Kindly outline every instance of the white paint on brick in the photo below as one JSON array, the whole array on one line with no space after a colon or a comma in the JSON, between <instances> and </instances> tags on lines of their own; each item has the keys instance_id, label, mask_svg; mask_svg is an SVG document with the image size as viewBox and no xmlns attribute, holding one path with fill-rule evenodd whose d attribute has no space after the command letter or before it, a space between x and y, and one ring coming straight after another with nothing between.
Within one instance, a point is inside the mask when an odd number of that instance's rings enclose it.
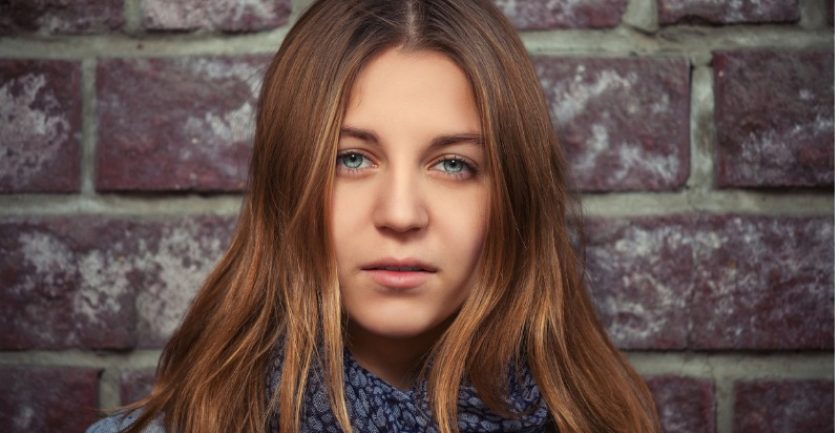
<instances>
[{"instance_id":1,"label":"white paint on brick","mask_svg":"<svg viewBox=\"0 0 840 433\"><path fill-rule=\"evenodd\" d=\"M610 138L607 129L604 125L598 123L590 125L590 135L586 141L586 148L579 158L574 160L575 169L584 172L596 170L596 165L597 159L609 149L610 143Z\"/></svg>"},{"instance_id":2,"label":"white paint on brick","mask_svg":"<svg viewBox=\"0 0 840 433\"><path fill-rule=\"evenodd\" d=\"M61 146L69 139L70 121L64 116L49 113L58 109L61 105L53 93L45 89L46 77L41 74L31 74L3 83L0 87L0 156L0 180L8 182L15 188L28 183L32 175L42 173L44 164L58 158ZM22 90L13 95L11 90L18 87ZM40 107L34 107L37 98Z\"/></svg>"},{"instance_id":3,"label":"white paint on brick","mask_svg":"<svg viewBox=\"0 0 840 433\"><path fill-rule=\"evenodd\" d=\"M14 414L13 423L14 426L21 431L27 430L33 428L32 422L35 418L35 410L30 406L25 404Z\"/></svg>"},{"instance_id":4,"label":"white paint on brick","mask_svg":"<svg viewBox=\"0 0 840 433\"><path fill-rule=\"evenodd\" d=\"M35 268L35 272L26 275L21 286L11 288L19 293L37 291L51 298L57 298L62 295L61 290L66 282L74 274L75 262L72 252L61 242L53 236L46 233L36 232L29 232L20 234L18 240L25 262Z\"/></svg>"},{"instance_id":5,"label":"white paint on brick","mask_svg":"<svg viewBox=\"0 0 840 433\"><path fill-rule=\"evenodd\" d=\"M649 152L644 153L639 146L622 142L617 145L617 152L621 164L613 171L609 172L609 176L612 182L619 183L630 176L630 170L644 172L640 177L645 178L653 178L657 180L669 180L678 173L679 166L680 162L678 157L674 152L666 155L656 155Z\"/></svg>"},{"instance_id":6,"label":"white paint on brick","mask_svg":"<svg viewBox=\"0 0 840 433\"><path fill-rule=\"evenodd\" d=\"M584 74L586 70L583 65L579 65L576 71L575 76L566 86L554 84L544 80L543 87L555 91L555 97L551 98L552 104L552 112L555 120L562 125L571 121L585 110L590 100L598 97L607 92L613 92L617 90L630 91L638 81L637 73L632 72L624 76L613 70L604 70L598 72L593 82L589 83L584 81Z\"/></svg>"},{"instance_id":7,"label":"white paint on brick","mask_svg":"<svg viewBox=\"0 0 840 433\"><path fill-rule=\"evenodd\" d=\"M530 21L541 18L546 15L550 15L554 21L567 22L573 21L578 16L577 9L582 5L592 7L593 0L545 0L538 2L525 2L521 0L495 0L496 6L513 22L520 26L526 26ZM598 3L597 0L593 3Z\"/></svg>"},{"instance_id":8,"label":"white paint on brick","mask_svg":"<svg viewBox=\"0 0 840 433\"><path fill-rule=\"evenodd\" d=\"M79 290L73 296L73 309L76 314L85 318L91 323L103 323L103 313L110 315L120 314L122 309L121 299L130 294L131 288L128 275L133 269L132 264L120 256L109 251L104 254L100 251L92 251L83 255L79 261L79 268L81 275L81 282Z\"/></svg>"},{"instance_id":9,"label":"white paint on brick","mask_svg":"<svg viewBox=\"0 0 840 433\"><path fill-rule=\"evenodd\" d=\"M669 94L663 92L658 100L651 105L650 109L653 114L662 114L667 113L671 111L671 102Z\"/></svg>"},{"instance_id":10,"label":"white paint on brick","mask_svg":"<svg viewBox=\"0 0 840 433\"><path fill-rule=\"evenodd\" d=\"M662 8L672 14L674 10L679 14L693 15L698 14L716 16L720 15L724 22L742 22L772 16L780 10L789 6L793 1L764 2L760 0L667 0Z\"/></svg>"},{"instance_id":11,"label":"white paint on brick","mask_svg":"<svg viewBox=\"0 0 840 433\"><path fill-rule=\"evenodd\" d=\"M195 59L185 59L187 65L193 74L203 75L213 80L222 80L220 81L234 80L242 82L248 85L254 98L258 97L261 85L262 76L264 72L261 67L259 67L254 64L243 61L234 61L215 58L199 58Z\"/></svg>"},{"instance_id":12,"label":"white paint on brick","mask_svg":"<svg viewBox=\"0 0 840 433\"><path fill-rule=\"evenodd\" d=\"M788 143L802 143L834 131L834 119L829 116L818 115L812 120L795 125L782 131L776 128L765 128L751 132L746 139L741 142L741 147L738 157L739 161L737 172L738 178L753 179L784 179L789 176L791 168L799 165L799 146L792 146Z\"/></svg>"},{"instance_id":13,"label":"white paint on brick","mask_svg":"<svg viewBox=\"0 0 840 433\"><path fill-rule=\"evenodd\" d=\"M215 260L221 256L224 247L218 238L198 238L198 225L191 221L164 231L157 249L151 250L145 248L138 252L135 261L135 266L152 266L157 276L154 283L140 290L136 299L136 304L139 321L146 326L153 337L166 338L176 329L195 294L215 266Z\"/></svg>"},{"instance_id":14,"label":"white paint on brick","mask_svg":"<svg viewBox=\"0 0 840 433\"><path fill-rule=\"evenodd\" d=\"M225 143L237 143L246 142L250 140L252 134L255 111L251 103L245 102L237 109L230 111L224 113L220 116L214 113L205 113L204 121L215 136L220 138Z\"/></svg>"},{"instance_id":15,"label":"white paint on brick","mask_svg":"<svg viewBox=\"0 0 840 433\"><path fill-rule=\"evenodd\" d=\"M633 345L635 341L649 341L669 334L668 326L673 326L673 312L682 310L687 306L689 287L676 291L672 281L662 281L657 276L661 274L647 268L645 264L651 263L652 259L661 256L664 247L675 251L685 248L690 241L678 227L666 225L654 230L648 228L631 226L624 229L622 236L612 244L598 247L592 252L593 261L608 275L620 276L620 286L625 290L609 290L609 295L600 297L600 304L607 316L619 319L608 323L608 332L617 343ZM671 274L663 273L667 278L671 279ZM616 257L622 257L621 261L615 261Z\"/></svg>"},{"instance_id":16,"label":"white paint on brick","mask_svg":"<svg viewBox=\"0 0 840 433\"><path fill-rule=\"evenodd\" d=\"M799 97L800 99L805 101L809 101L814 99L814 95L812 91L809 89L800 89L799 93Z\"/></svg>"},{"instance_id":17,"label":"white paint on brick","mask_svg":"<svg viewBox=\"0 0 840 433\"><path fill-rule=\"evenodd\" d=\"M194 28L215 28L230 23L240 22L247 17L254 17L258 20L272 21L277 16L273 1L261 0L215 0L211 2L205 2L201 0L184 1L150 0L141 0L141 8L145 23L153 28L189 29Z\"/></svg>"}]
</instances>

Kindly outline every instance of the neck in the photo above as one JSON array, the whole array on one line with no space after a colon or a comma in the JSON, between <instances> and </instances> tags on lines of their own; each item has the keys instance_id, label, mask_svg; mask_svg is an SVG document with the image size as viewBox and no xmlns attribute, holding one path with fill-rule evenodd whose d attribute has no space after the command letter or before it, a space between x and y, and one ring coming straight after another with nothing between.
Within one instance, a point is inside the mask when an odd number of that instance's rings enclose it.
<instances>
[{"instance_id":1,"label":"neck","mask_svg":"<svg viewBox=\"0 0 840 433\"><path fill-rule=\"evenodd\" d=\"M434 328L414 336L404 337L394 337L372 333L350 320L348 330L348 348L359 365L371 372L394 387L404 390L409 389L415 381L425 358L431 348L451 322L451 317Z\"/></svg>"}]
</instances>

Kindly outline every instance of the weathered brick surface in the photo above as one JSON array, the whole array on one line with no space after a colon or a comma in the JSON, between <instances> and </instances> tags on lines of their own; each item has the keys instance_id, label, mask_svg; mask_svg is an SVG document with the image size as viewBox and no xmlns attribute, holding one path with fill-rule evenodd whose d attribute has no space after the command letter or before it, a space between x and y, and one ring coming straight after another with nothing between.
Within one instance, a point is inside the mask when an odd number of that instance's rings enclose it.
<instances>
[{"instance_id":1,"label":"weathered brick surface","mask_svg":"<svg viewBox=\"0 0 840 433\"><path fill-rule=\"evenodd\" d=\"M127 404L135 402L147 396L151 391L154 383L155 375L154 370L135 370L131 371L125 371L120 374L120 388L121 404Z\"/></svg>"},{"instance_id":2,"label":"weathered brick surface","mask_svg":"<svg viewBox=\"0 0 840 433\"><path fill-rule=\"evenodd\" d=\"M692 242L691 223L693 218L689 216L623 219L591 219L588 229L590 238L586 256L592 296L607 331L614 343L625 349L660 348L684 348L687 344L689 328L686 313L689 309L692 290Z\"/></svg>"},{"instance_id":3,"label":"weathered brick surface","mask_svg":"<svg viewBox=\"0 0 840 433\"><path fill-rule=\"evenodd\" d=\"M693 310L692 347L708 349L823 349L833 347L833 271L834 226L831 218L801 218L745 217L715 217L698 224L699 235L696 239L696 295Z\"/></svg>"},{"instance_id":4,"label":"weathered brick surface","mask_svg":"<svg viewBox=\"0 0 840 433\"><path fill-rule=\"evenodd\" d=\"M80 63L72 61L21 60L0 60L0 192L63 192L78 191L80 183L81 91L80 78Z\"/></svg>"},{"instance_id":5,"label":"weathered brick surface","mask_svg":"<svg viewBox=\"0 0 840 433\"><path fill-rule=\"evenodd\" d=\"M734 411L734 433L762 433L766 432L783 433L827 433L834 432L834 405L833 382L828 380L766 380L764 381L741 381L736 383L734 389L735 398Z\"/></svg>"},{"instance_id":6,"label":"weathered brick surface","mask_svg":"<svg viewBox=\"0 0 840 433\"><path fill-rule=\"evenodd\" d=\"M0 370L0 381L3 385L3 390L0 394L0 431L7 433L52 433L57 432L80 433L97 418L98 392L97 388L98 370L75 368L58 368L19 366L15 367L3 366Z\"/></svg>"},{"instance_id":7,"label":"weathered brick surface","mask_svg":"<svg viewBox=\"0 0 840 433\"><path fill-rule=\"evenodd\" d=\"M712 380L668 375L647 378L646 381L654 398L657 408L663 433L715 433L715 409L714 386Z\"/></svg>"},{"instance_id":8,"label":"weathered brick surface","mask_svg":"<svg viewBox=\"0 0 840 433\"><path fill-rule=\"evenodd\" d=\"M97 67L97 98L98 134L96 186L99 191L130 190L175 190L238 191L244 187L250 153L256 101L264 68L269 59L261 56L207 57L102 60Z\"/></svg>"},{"instance_id":9,"label":"weathered brick surface","mask_svg":"<svg viewBox=\"0 0 840 433\"><path fill-rule=\"evenodd\" d=\"M144 29L153 30L193 30L197 29L218 30L229 32L247 32L274 28L286 24L291 10L291 0L250 0L245 2L234 0L183 0L175 2L166 0L141 0L140 6L142 13Z\"/></svg>"},{"instance_id":10,"label":"weathered brick surface","mask_svg":"<svg viewBox=\"0 0 840 433\"><path fill-rule=\"evenodd\" d=\"M807 349L830 348L833 343L833 224L829 217L771 217L736 215L677 215L664 217L641 217L622 219L593 218L589 222L589 246L587 250L587 269L594 301L609 335L618 346L625 349Z\"/></svg>"},{"instance_id":11,"label":"weathered brick surface","mask_svg":"<svg viewBox=\"0 0 840 433\"><path fill-rule=\"evenodd\" d=\"M578 189L586 191L635 190L656 190L675 189L684 184L689 172L689 120L690 78L688 61L680 59L656 58L637 59L621 58L586 59L581 58L538 57L533 60L548 100L553 123L570 162L572 172L570 177L576 181Z\"/></svg>"},{"instance_id":12,"label":"weathered brick surface","mask_svg":"<svg viewBox=\"0 0 840 433\"><path fill-rule=\"evenodd\" d=\"M0 220L0 330L0 349L108 348L149 347L161 345L178 324L191 298L223 251L230 229L230 220L213 217L197 217L168 220L139 221L89 216Z\"/></svg>"},{"instance_id":13,"label":"weathered brick surface","mask_svg":"<svg viewBox=\"0 0 840 433\"><path fill-rule=\"evenodd\" d=\"M30 33L49 34L70 34L93 33L119 29L124 25L123 8L123 0L5 0L0 2L0 36Z\"/></svg>"},{"instance_id":14,"label":"weathered brick surface","mask_svg":"<svg viewBox=\"0 0 840 433\"><path fill-rule=\"evenodd\" d=\"M714 70L715 118L718 140L716 177L718 186L833 186L834 170L834 58L832 51L738 51L715 52L713 62Z\"/></svg>"},{"instance_id":15,"label":"weathered brick surface","mask_svg":"<svg viewBox=\"0 0 840 433\"><path fill-rule=\"evenodd\" d=\"M798 0L745 1L695 0L658 0L659 9L658 10L660 24L671 24L683 22L690 23L706 23L723 24L746 23L793 22L800 20Z\"/></svg>"},{"instance_id":16,"label":"weathered brick surface","mask_svg":"<svg viewBox=\"0 0 840 433\"><path fill-rule=\"evenodd\" d=\"M590 0L586 1L574 0L556 0L552 1L536 0L494 0L494 2L517 28L523 30L529 30L559 28L599 28L614 27L620 24L625 9L627 5L627 0Z\"/></svg>"}]
</instances>

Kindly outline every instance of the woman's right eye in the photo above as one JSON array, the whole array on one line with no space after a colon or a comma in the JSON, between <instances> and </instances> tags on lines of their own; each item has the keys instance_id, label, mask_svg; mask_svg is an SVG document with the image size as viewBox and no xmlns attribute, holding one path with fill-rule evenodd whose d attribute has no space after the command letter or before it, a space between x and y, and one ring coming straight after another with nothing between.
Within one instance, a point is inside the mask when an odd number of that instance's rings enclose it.
<instances>
[{"instance_id":1,"label":"woman's right eye","mask_svg":"<svg viewBox=\"0 0 840 433\"><path fill-rule=\"evenodd\" d=\"M340 153L337 157L337 168L340 170L345 170L351 172L359 171L372 165L369 159L359 152L351 152Z\"/></svg>"}]
</instances>

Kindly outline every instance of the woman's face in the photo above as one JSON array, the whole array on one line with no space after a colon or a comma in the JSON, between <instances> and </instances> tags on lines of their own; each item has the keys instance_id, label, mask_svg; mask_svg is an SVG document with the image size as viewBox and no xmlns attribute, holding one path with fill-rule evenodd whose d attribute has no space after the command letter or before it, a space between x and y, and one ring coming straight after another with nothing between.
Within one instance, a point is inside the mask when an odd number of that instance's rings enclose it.
<instances>
[{"instance_id":1,"label":"woman's face","mask_svg":"<svg viewBox=\"0 0 840 433\"><path fill-rule=\"evenodd\" d=\"M476 266L485 239L489 194L489 181L480 130L479 115L467 77L457 65L443 54L427 50L410 52L391 49L377 57L364 67L353 86L344 118L335 168L336 172L332 224L343 305L354 324L373 334L391 338L410 337L432 329L454 314L464 301L473 284Z\"/></svg>"}]
</instances>

